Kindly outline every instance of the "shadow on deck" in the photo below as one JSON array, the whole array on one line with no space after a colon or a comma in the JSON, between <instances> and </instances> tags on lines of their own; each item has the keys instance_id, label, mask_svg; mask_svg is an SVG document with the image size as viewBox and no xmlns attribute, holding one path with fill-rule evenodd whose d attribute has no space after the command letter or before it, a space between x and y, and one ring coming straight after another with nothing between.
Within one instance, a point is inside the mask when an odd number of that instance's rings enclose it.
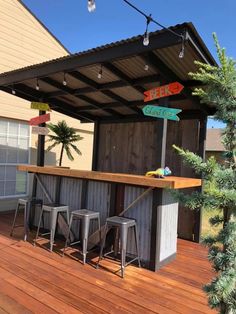
<instances>
[{"instance_id":1,"label":"shadow on deck","mask_svg":"<svg viewBox=\"0 0 236 314\"><path fill-rule=\"evenodd\" d=\"M101 267L98 271L91 265L83 265L79 262L67 256L63 258L57 252L51 253L39 246L33 248L31 239L27 242L23 242L23 229L17 228L13 238L9 237L10 230L13 214L0 214L0 313L42 313L145 313L179 313L183 314L202 313L216 313L208 308L206 297L201 287L210 280L213 275L207 259L207 251L197 244L182 240L178 240L178 248L177 259L156 273L130 265L126 269L126 274L124 280L113 273L119 268L115 262L107 260L101 262ZM45 245L45 239L38 243ZM91 263L96 263L97 257Z\"/></svg>"}]
</instances>

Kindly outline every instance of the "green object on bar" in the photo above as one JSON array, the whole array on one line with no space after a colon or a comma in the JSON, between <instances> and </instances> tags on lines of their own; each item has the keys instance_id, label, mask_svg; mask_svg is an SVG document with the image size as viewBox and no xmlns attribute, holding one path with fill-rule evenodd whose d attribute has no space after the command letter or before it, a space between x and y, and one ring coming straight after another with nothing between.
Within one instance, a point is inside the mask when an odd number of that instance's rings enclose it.
<instances>
[{"instance_id":1,"label":"green object on bar","mask_svg":"<svg viewBox=\"0 0 236 314\"><path fill-rule=\"evenodd\" d=\"M142 108L144 115L153 117L166 119L171 120L178 121L180 120L177 114L183 111L181 109L177 109L165 107L163 107L152 105L147 105Z\"/></svg>"}]
</instances>

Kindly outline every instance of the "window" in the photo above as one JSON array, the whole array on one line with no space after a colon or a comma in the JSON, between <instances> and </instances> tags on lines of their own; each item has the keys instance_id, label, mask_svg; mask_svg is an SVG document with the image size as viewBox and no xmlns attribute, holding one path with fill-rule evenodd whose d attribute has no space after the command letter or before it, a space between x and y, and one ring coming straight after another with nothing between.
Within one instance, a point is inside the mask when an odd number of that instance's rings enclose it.
<instances>
[{"instance_id":1,"label":"window","mask_svg":"<svg viewBox=\"0 0 236 314\"><path fill-rule=\"evenodd\" d=\"M17 171L17 164L29 164L29 125L25 124L25 123L3 119L0 119L0 198L12 197L27 194L27 173Z\"/></svg>"}]
</instances>

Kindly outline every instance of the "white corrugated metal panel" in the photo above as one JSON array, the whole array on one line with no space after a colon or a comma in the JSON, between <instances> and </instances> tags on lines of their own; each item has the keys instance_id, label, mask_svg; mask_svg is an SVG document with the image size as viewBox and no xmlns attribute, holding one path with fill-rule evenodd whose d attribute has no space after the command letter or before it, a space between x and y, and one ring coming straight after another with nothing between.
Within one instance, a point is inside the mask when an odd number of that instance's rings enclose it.
<instances>
[{"instance_id":1,"label":"white corrugated metal panel","mask_svg":"<svg viewBox=\"0 0 236 314\"><path fill-rule=\"evenodd\" d=\"M157 73L155 69L154 70L150 64L147 72L144 68L145 64L147 64L144 60L139 57L131 57L133 58L128 58L120 60L113 62L113 63L115 66L129 77L132 78L143 77L155 74Z\"/></svg>"},{"instance_id":2,"label":"white corrugated metal panel","mask_svg":"<svg viewBox=\"0 0 236 314\"><path fill-rule=\"evenodd\" d=\"M152 206L152 201L153 199L152 192L148 194L124 214L125 217L132 218L136 219L139 235L139 246L141 258L144 261L148 262L150 259L151 235L151 228ZM125 190L124 208L128 207L128 205L132 203L136 198L142 194L146 190L143 188L127 186L126 185ZM134 254L136 253L135 246L135 241L134 237L132 233L129 233L130 239L128 242L127 252Z\"/></svg>"},{"instance_id":3,"label":"white corrugated metal panel","mask_svg":"<svg viewBox=\"0 0 236 314\"><path fill-rule=\"evenodd\" d=\"M189 72L193 72L197 71L198 67L194 64L193 60L199 60L199 56L187 42L185 48L184 58L180 59L179 57L179 53L181 49L181 45L178 45L162 49L157 50L154 52L168 67L172 69L173 72L183 80L189 80L190 78L188 74Z\"/></svg>"},{"instance_id":4,"label":"white corrugated metal panel","mask_svg":"<svg viewBox=\"0 0 236 314\"><path fill-rule=\"evenodd\" d=\"M65 76L67 84L67 87L74 89L86 87L87 85L79 80L69 75L71 74L67 73L66 72ZM57 74L50 75L50 79L51 78L61 84L63 83L64 77L64 73L55 73Z\"/></svg>"},{"instance_id":5,"label":"white corrugated metal panel","mask_svg":"<svg viewBox=\"0 0 236 314\"><path fill-rule=\"evenodd\" d=\"M102 76L99 80L98 75L101 70L101 65L99 64L96 65L94 65L81 68L78 69L80 73L84 74L87 77L101 84L118 80L119 78L104 67L102 67Z\"/></svg>"},{"instance_id":6,"label":"white corrugated metal panel","mask_svg":"<svg viewBox=\"0 0 236 314\"><path fill-rule=\"evenodd\" d=\"M163 191L163 204L161 207L161 219L160 242L160 261L162 261L176 253L177 249L177 232L178 210L178 202L175 202L171 196L169 191Z\"/></svg>"},{"instance_id":7,"label":"white corrugated metal panel","mask_svg":"<svg viewBox=\"0 0 236 314\"><path fill-rule=\"evenodd\" d=\"M45 175L38 175L46 191L53 201L54 201L55 197L56 187L56 178L55 176ZM42 199L44 204L51 203L51 201L47 198L40 185L38 183L37 186L37 194L36 192L37 198ZM35 226L38 226L40 211L38 207L36 207L35 213L34 222L33 222ZM49 228L50 222L50 218L48 214L45 214L44 217L45 228Z\"/></svg>"},{"instance_id":8,"label":"white corrugated metal panel","mask_svg":"<svg viewBox=\"0 0 236 314\"><path fill-rule=\"evenodd\" d=\"M92 92L86 95L87 96L95 101L99 102L106 103L114 102L114 100L108 96L107 96L104 94L98 91L99 92Z\"/></svg>"},{"instance_id":9,"label":"white corrugated metal panel","mask_svg":"<svg viewBox=\"0 0 236 314\"><path fill-rule=\"evenodd\" d=\"M132 101L143 100L144 96L139 92L132 87L128 86L124 87L116 88L112 89L112 93L113 92L119 96L123 98L127 101Z\"/></svg>"}]
</instances>

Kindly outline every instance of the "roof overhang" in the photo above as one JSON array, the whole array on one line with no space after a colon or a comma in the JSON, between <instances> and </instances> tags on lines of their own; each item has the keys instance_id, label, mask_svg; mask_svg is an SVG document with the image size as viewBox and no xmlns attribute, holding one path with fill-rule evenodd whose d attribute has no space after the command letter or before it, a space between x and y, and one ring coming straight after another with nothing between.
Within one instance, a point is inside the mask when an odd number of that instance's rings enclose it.
<instances>
[{"instance_id":1,"label":"roof overhang","mask_svg":"<svg viewBox=\"0 0 236 314\"><path fill-rule=\"evenodd\" d=\"M185 34L185 56L182 60L178 57L182 42L181 38L166 30L158 31L150 35L150 44L146 48L142 43L142 35L76 54L64 57L10 72L0 74L0 89L11 94L14 87L17 96L30 101L41 101L49 103L52 109L78 119L84 122L128 120L144 121L146 119L141 110L143 106L143 92L164 83L177 81L186 86L180 95L169 97L169 107L183 109L182 117L213 114L214 109L201 104L198 98L192 96L192 88L200 83L189 80L188 73L196 71L197 68L193 61L197 60L214 65L217 65L200 37L191 23L186 23L170 28L179 34ZM103 74L100 79L96 76L102 67ZM38 79L40 90L34 89ZM64 74L66 75L67 85L63 85ZM143 68L146 63L149 67L148 72Z\"/></svg>"}]
</instances>

